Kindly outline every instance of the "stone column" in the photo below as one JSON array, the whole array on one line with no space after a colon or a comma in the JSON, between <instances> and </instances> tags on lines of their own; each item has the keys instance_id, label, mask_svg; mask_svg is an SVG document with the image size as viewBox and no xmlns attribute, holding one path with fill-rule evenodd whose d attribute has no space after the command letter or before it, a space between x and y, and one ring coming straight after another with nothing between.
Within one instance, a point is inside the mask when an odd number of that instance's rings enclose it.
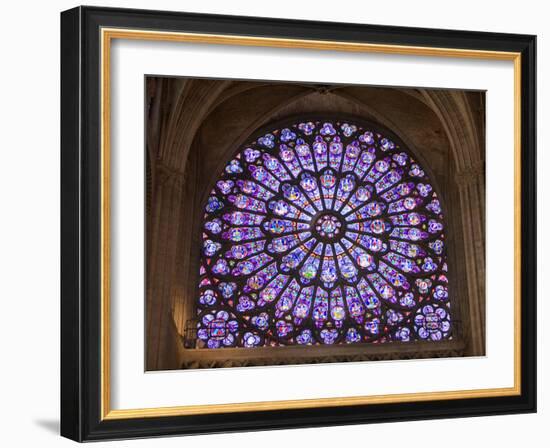
<instances>
[{"instance_id":1,"label":"stone column","mask_svg":"<svg viewBox=\"0 0 550 448\"><path fill-rule=\"evenodd\" d=\"M202 218L200 198L200 192L204 189L203 185L205 180L198 175L197 168L199 152L197 146L191 151L186 167L182 198L182 205L180 211L180 232L177 246L176 267L172 290L173 306L173 317L176 328L180 337L184 335L187 320L195 317L195 302L197 297L198 287L200 251L202 247L202 237L201 228Z\"/></svg>"},{"instance_id":2,"label":"stone column","mask_svg":"<svg viewBox=\"0 0 550 448\"><path fill-rule=\"evenodd\" d=\"M147 272L147 332L146 367L149 370L168 369L177 367L177 340L174 336L172 290L180 226L180 215L182 200L183 174L168 168L160 164L155 165L155 188L152 195L150 228L148 232L150 254L146 257L148 261Z\"/></svg>"},{"instance_id":3,"label":"stone column","mask_svg":"<svg viewBox=\"0 0 550 448\"><path fill-rule=\"evenodd\" d=\"M472 355L485 355L485 213L485 187L484 168L482 163L465 168L458 172L455 178L459 193L461 213L463 246L466 259L466 281L470 326L469 342Z\"/></svg>"}]
</instances>

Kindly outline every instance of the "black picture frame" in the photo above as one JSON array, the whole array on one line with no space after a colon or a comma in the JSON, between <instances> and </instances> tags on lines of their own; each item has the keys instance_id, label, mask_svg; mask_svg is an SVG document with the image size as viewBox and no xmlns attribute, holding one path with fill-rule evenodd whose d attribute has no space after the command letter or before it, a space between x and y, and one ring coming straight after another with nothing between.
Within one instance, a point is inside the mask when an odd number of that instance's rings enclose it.
<instances>
[{"instance_id":1,"label":"black picture frame","mask_svg":"<svg viewBox=\"0 0 550 448\"><path fill-rule=\"evenodd\" d=\"M305 427L536 412L536 146L536 36L526 35L289 20L91 7L78 7L61 13L61 392L61 435L77 441L150 437L156 436ZM421 47L521 53L521 242L521 299L520 303L521 343L520 371L521 394L512 396L437 400L417 402L317 407L299 409L235 412L197 415L102 419L101 398L101 212L101 89L100 30L105 27L225 35L239 35L275 38L399 45Z\"/></svg>"}]
</instances>

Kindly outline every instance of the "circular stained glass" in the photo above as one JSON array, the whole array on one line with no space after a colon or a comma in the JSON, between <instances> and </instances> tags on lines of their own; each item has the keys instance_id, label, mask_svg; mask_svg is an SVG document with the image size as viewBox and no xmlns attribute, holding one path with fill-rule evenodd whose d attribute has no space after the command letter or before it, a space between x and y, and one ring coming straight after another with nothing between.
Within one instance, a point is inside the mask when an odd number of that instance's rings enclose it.
<instances>
[{"instance_id":1,"label":"circular stained glass","mask_svg":"<svg viewBox=\"0 0 550 448\"><path fill-rule=\"evenodd\" d=\"M206 348L366 343L417 340L437 341L451 338L445 233L441 204L424 170L407 150L375 129L347 121L310 120L274 129L243 146L226 165L207 199L202 230L202 249L198 304L198 346Z\"/></svg>"},{"instance_id":2,"label":"circular stained glass","mask_svg":"<svg viewBox=\"0 0 550 448\"><path fill-rule=\"evenodd\" d=\"M325 238L329 240L336 238L339 233L340 233L342 225L342 221L334 214L324 214L317 218L315 225L316 232L320 238Z\"/></svg>"}]
</instances>

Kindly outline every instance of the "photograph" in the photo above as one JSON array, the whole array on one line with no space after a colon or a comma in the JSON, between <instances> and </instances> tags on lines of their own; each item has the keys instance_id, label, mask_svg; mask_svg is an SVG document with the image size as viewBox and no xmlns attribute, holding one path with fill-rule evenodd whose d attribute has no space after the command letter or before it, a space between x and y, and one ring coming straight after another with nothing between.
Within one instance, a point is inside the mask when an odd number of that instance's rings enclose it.
<instances>
[{"instance_id":1,"label":"photograph","mask_svg":"<svg viewBox=\"0 0 550 448\"><path fill-rule=\"evenodd\" d=\"M486 417L478 427L489 433L502 426L501 414L537 414L538 387L537 246L537 96L536 33L509 24L500 29L473 23L476 15L463 13L473 26L451 27L452 20L421 26L403 12L398 20L375 20L373 15L332 17L329 11L286 18L278 9L271 15L237 14L232 4L218 14L204 12L77 6L60 13L60 231L60 434L78 442L383 423L420 428L418 420L440 420L429 429L438 441L457 431L454 418ZM374 426L373 444L387 443L387 432ZM470 434L459 442L476 445Z\"/></svg>"},{"instance_id":2,"label":"photograph","mask_svg":"<svg viewBox=\"0 0 550 448\"><path fill-rule=\"evenodd\" d=\"M146 163L146 212L147 370L157 370L476 356L485 355L485 92L468 90L145 76ZM475 141L452 148L447 133L470 135ZM440 107L443 102L448 113L464 119L450 123L441 118ZM458 158L470 159L467 169L460 169ZM466 188L475 194L462 194Z\"/></svg>"}]
</instances>

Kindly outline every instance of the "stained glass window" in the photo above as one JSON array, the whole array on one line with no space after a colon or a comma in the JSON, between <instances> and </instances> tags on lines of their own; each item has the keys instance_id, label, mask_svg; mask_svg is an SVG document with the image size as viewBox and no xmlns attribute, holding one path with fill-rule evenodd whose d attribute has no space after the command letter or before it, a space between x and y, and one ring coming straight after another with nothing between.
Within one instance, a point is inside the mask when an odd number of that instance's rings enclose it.
<instances>
[{"instance_id":1,"label":"stained glass window","mask_svg":"<svg viewBox=\"0 0 550 448\"><path fill-rule=\"evenodd\" d=\"M350 121L305 120L282 128L273 129L243 146L225 166L207 199L202 229L202 249L197 307L197 347L208 348L373 343L422 340L435 341L451 338L450 311L444 221L440 201L425 171L408 150L376 130Z\"/></svg>"}]
</instances>

